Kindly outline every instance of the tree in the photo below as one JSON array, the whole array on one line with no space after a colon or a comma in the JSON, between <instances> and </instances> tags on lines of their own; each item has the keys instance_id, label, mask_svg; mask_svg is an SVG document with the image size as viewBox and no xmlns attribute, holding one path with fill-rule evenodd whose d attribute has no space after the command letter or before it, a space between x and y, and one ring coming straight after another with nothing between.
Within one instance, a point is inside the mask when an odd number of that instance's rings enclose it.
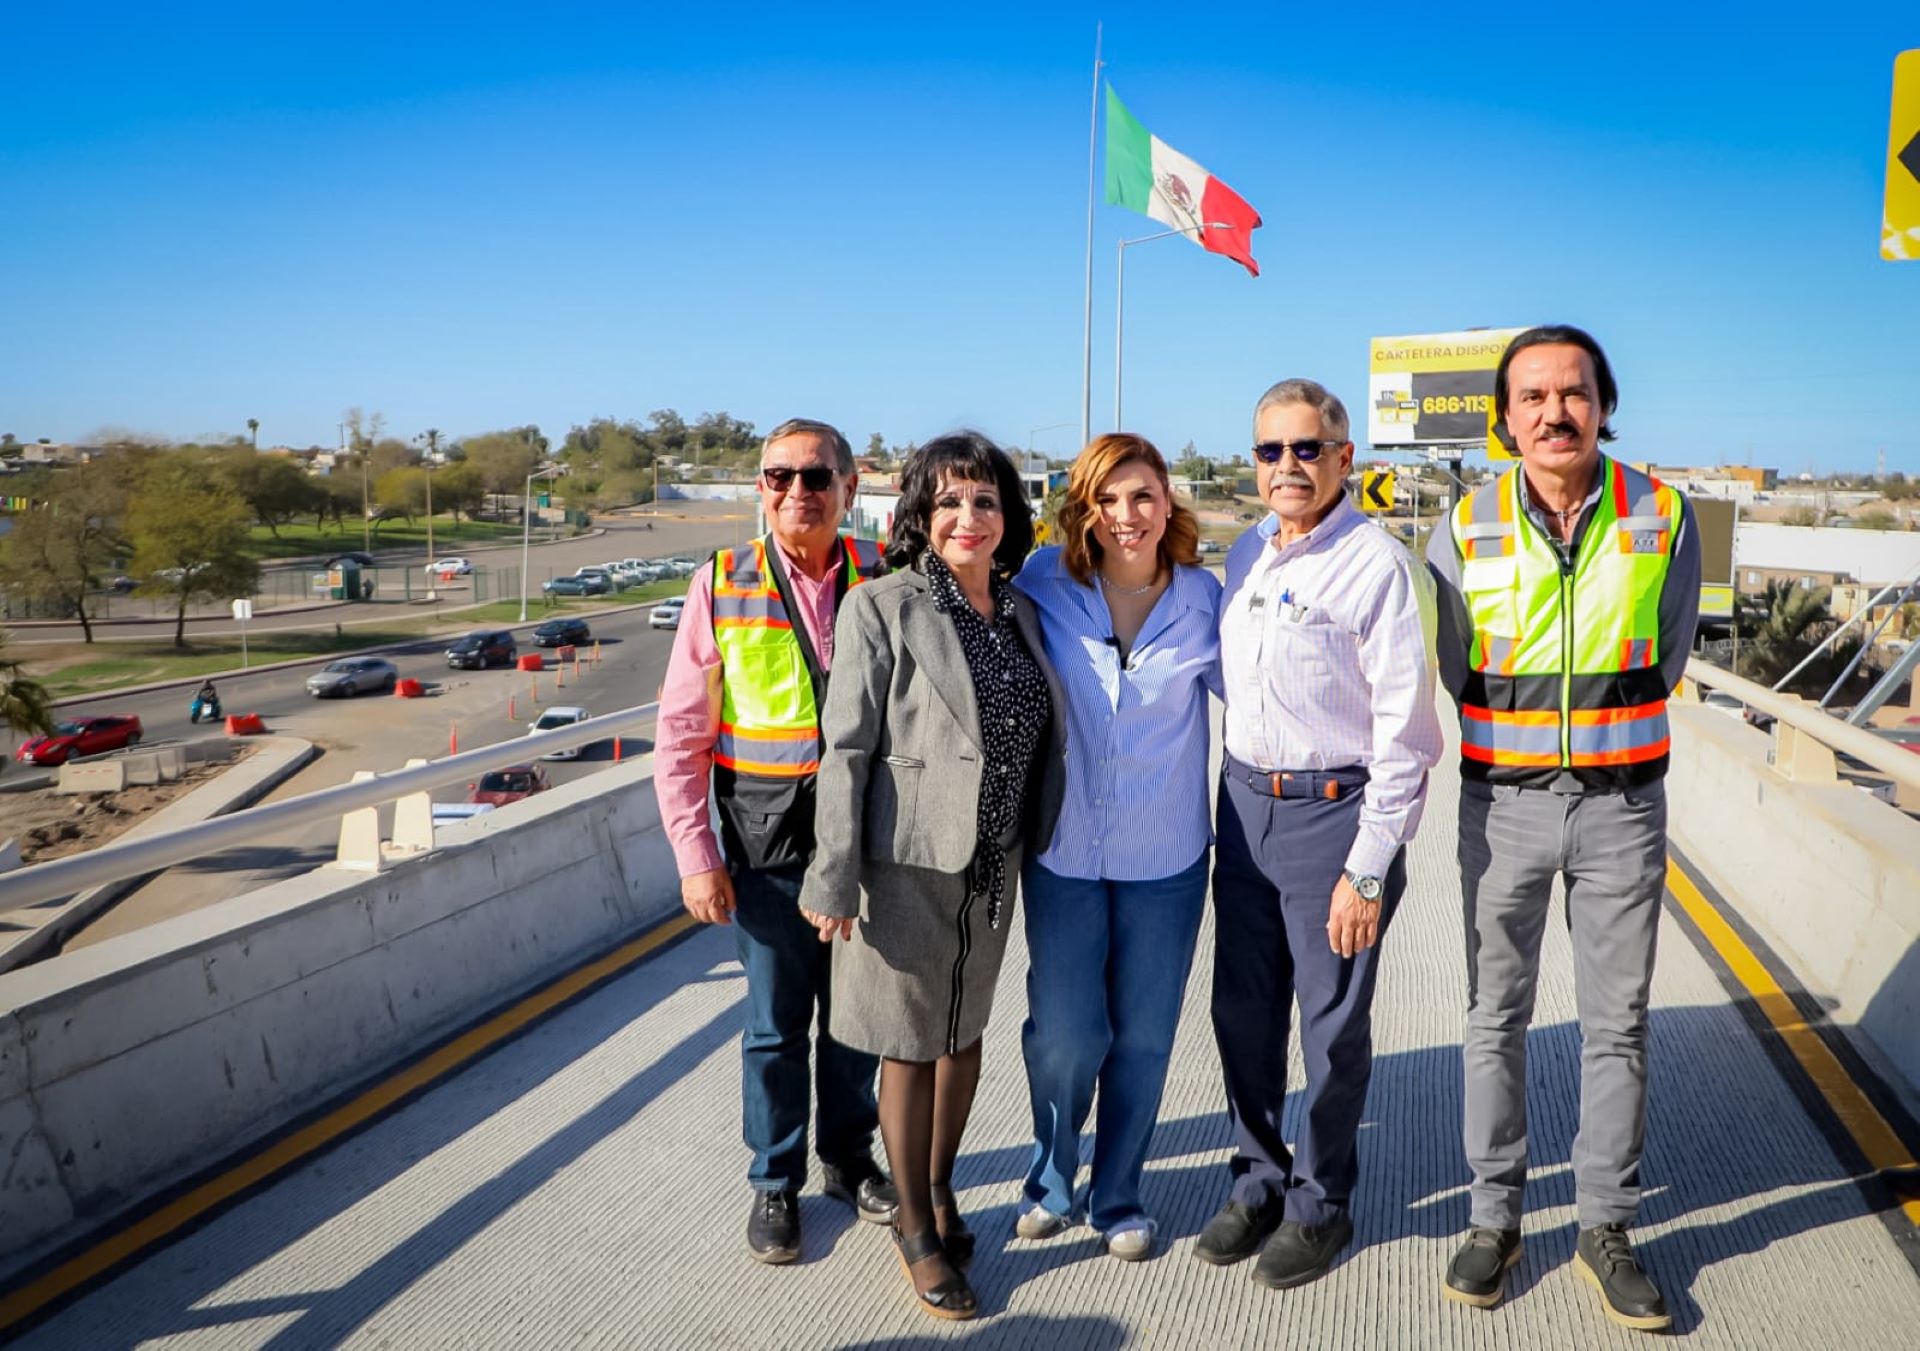
<instances>
[{"instance_id":1,"label":"tree","mask_svg":"<svg viewBox=\"0 0 1920 1351\"><path fill-rule=\"evenodd\" d=\"M31 598L52 601L68 606L82 626L84 642L94 642L90 605L103 573L126 548L121 533L122 518L128 508L130 463L125 456L113 454L44 477L28 491L29 499L42 498L34 507L17 516L0 552L0 574L8 586Z\"/></svg>"},{"instance_id":2,"label":"tree","mask_svg":"<svg viewBox=\"0 0 1920 1351\"><path fill-rule=\"evenodd\" d=\"M212 463L215 472L248 506L259 523L267 527L274 537L278 538L278 527L313 509L317 492L314 482L297 463L281 455L263 456L243 446L215 453Z\"/></svg>"},{"instance_id":3,"label":"tree","mask_svg":"<svg viewBox=\"0 0 1920 1351\"><path fill-rule=\"evenodd\" d=\"M377 479L375 487L375 501L384 513L402 515L411 527L416 516L425 512L427 493L427 470L416 466L403 466L388 470Z\"/></svg>"},{"instance_id":4,"label":"tree","mask_svg":"<svg viewBox=\"0 0 1920 1351\"><path fill-rule=\"evenodd\" d=\"M176 607L175 647L186 647L184 631L188 608L195 598L215 599L251 596L258 580L257 564L248 551L250 512L245 502L227 485L203 475L191 461L179 456L165 456L148 465L126 519L133 550L132 568L142 594L171 597Z\"/></svg>"},{"instance_id":5,"label":"tree","mask_svg":"<svg viewBox=\"0 0 1920 1351\"><path fill-rule=\"evenodd\" d=\"M886 456L886 444L884 436L879 432L872 432L870 436L866 452L867 457L877 460L884 460Z\"/></svg>"},{"instance_id":6,"label":"tree","mask_svg":"<svg viewBox=\"0 0 1920 1351\"><path fill-rule=\"evenodd\" d=\"M478 510L486 497L486 489L477 468L463 461L434 472L433 491L436 507L443 508L451 514L456 523L463 512L470 515Z\"/></svg>"},{"instance_id":7,"label":"tree","mask_svg":"<svg viewBox=\"0 0 1920 1351\"><path fill-rule=\"evenodd\" d=\"M1193 442L1188 441L1182 451L1180 457L1171 468L1173 475L1195 481L1203 481L1212 480L1214 468L1213 463L1198 452Z\"/></svg>"},{"instance_id":8,"label":"tree","mask_svg":"<svg viewBox=\"0 0 1920 1351\"><path fill-rule=\"evenodd\" d=\"M248 430L252 449L257 452L258 446L258 435L259 421L255 418L248 418L246 423Z\"/></svg>"},{"instance_id":9,"label":"tree","mask_svg":"<svg viewBox=\"0 0 1920 1351\"><path fill-rule=\"evenodd\" d=\"M474 467L487 492L519 494L523 489L525 479L537 467L546 447L545 439L539 436L537 428L520 428L486 433L466 439L464 443L466 463Z\"/></svg>"},{"instance_id":10,"label":"tree","mask_svg":"<svg viewBox=\"0 0 1920 1351\"><path fill-rule=\"evenodd\" d=\"M1801 587L1786 579L1769 580L1758 600L1757 611L1736 616L1741 632L1740 674L1764 683L1772 683L1792 669L1813 648L1812 629L1833 622L1828 603L1830 594L1826 588Z\"/></svg>"},{"instance_id":11,"label":"tree","mask_svg":"<svg viewBox=\"0 0 1920 1351\"><path fill-rule=\"evenodd\" d=\"M1854 526L1859 529L1885 531L1898 530L1902 527L1892 512L1877 508L1871 508L1862 511L1852 518Z\"/></svg>"},{"instance_id":12,"label":"tree","mask_svg":"<svg viewBox=\"0 0 1920 1351\"><path fill-rule=\"evenodd\" d=\"M4 654L4 635L0 635L0 718L16 733L50 734L54 729L52 698L42 684L25 676L21 662Z\"/></svg>"}]
</instances>

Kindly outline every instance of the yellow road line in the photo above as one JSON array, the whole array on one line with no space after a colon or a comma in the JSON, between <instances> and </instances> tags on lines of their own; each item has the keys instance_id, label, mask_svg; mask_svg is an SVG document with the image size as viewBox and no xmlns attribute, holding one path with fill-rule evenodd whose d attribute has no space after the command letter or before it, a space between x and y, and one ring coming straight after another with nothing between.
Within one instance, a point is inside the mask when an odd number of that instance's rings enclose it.
<instances>
[{"instance_id":1,"label":"yellow road line","mask_svg":"<svg viewBox=\"0 0 1920 1351\"><path fill-rule=\"evenodd\" d=\"M179 1229L215 1207L293 1165L417 1091L472 1060L593 985L631 965L696 924L691 915L681 914L598 960L580 967L232 1168L203 1183L32 1282L0 1298L0 1333Z\"/></svg>"},{"instance_id":2,"label":"yellow road line","mask_svg":"<svg viewBox=\"0 0 1920 1351\"><path fill-rule=\"evenodd\" d=\"M1917 1163L1909 1150L1814 1028L1809 1025L1794 1002L1729 923L1670 857L1667 870L1667 886L1679 904L1753 999L1862 1152L1871 1167L1883 1173L1914 1169ZM1920 1226L1920 1200L1906 1200L1900 1206L1909 1222Z\"/></svg>"}]
</instances>

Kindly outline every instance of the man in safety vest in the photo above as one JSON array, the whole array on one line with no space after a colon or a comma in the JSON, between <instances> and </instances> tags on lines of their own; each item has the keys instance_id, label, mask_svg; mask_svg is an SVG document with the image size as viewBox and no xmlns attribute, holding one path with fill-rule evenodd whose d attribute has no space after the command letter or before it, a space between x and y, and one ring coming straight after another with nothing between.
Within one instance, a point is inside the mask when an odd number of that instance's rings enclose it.
<instances>
[{"instance_id":1,"label":"man in safety vest","mask_svg":"<svg viewBox=\"0 0 1920 1351\"><path fill-rule=\"evenodd\" d=\"M825 423L795 418L772 430L763 449L757 487L769 532L739 548L721 550L692 578L660 699L654 776L662 820L676 857L685 907L701 922L733 925L747 987L743 1054L743 1135L753 1154L748 1177L754 1192L747 1233L748 1251L763 1263L789 1263L800 1255L799 1191L806 1179L811 1047L823 1189L873 1223L890 1222L897 1194L872 1159L877 1058L842 1046L828 1035L831 953L797 909L801 884L813 847L814 780L820 755L819 714L833 657L835 616L845 591L885 572L878 545L838 531L858 483L851 448L842 434ZM710 824L710 790L721 822L718 844Z\"/></svg>"},{"instance_id":2,"label":"man in safety vest","mask_svg":"<svg viewBox=\"0 0 1920 1351\"><path fill-rule=\"evenodd\" d=\"M1524 1057L1554 877L1564 878L1582 1041L1579 1129L1572 1150L1579 1230L1574 1264L1600 1290L1608 1317L1628 1327L1657 1331L1672 1321L1658 1289L1639 1266L1626 1232L1638 1209L1647 1094L1647 1012L1666 859L1667 696L1681 678L1695 632L1700 580L1698 537L1680 493L1599 452L1618 402L1614 377L1599 344L1580 328L1530 328L1507 346L1496 371L1494 402L1521 462L1463 499L1431 538L1428 560L1439 586L1439 677L1459 705L1461 732L1460 856L1468 959L1469 1008L1464 1043L1464 1146L1472 1171L1470 1232L1447 1270L1443 1293L1461 1303L1491 1308L1503 1297L1506 1272L1520 1257L1520 1221L1528 1161Z\"/></svg>"}]
</instances>

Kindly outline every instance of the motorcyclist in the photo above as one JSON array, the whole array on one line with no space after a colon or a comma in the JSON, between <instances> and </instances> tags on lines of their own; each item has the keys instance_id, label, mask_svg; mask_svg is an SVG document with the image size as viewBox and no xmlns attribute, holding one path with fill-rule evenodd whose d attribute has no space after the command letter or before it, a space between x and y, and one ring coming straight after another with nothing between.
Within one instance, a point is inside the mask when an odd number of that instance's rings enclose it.
<instances>
[{"instance_id":1,"label":"motorcyclist","mask_svg":"<svg viewBox=\"0 0 1920 1351\"><path fill-rule=\"evenodd\" d=\"M192 720L197 721L204 717L215 717L219 716L220 702L213 682L209 679L205 681L196 694L191 705L190 714Z\"/></svg>"}]
</instances>

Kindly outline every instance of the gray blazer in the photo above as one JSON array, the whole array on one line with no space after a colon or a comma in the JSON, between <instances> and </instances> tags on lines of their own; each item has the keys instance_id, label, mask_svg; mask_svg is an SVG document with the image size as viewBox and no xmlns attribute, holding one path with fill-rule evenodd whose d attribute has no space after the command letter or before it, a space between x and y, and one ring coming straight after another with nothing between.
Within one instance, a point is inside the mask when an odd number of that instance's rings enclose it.
<instances>
[{"instance_id":1,"label":"gray blazer","mask_svg":"<svg viewBox=\"0 0 1920 1351\"><path fill-rule=\"evenodd\" d=\"M860 914L860 866L862 858L953 874L963 873L974 854L983 759L978 707L968 666L952 620L935 608L925 576L910 568L849 590L839 610L831 675L821 721L825 749L816 783L815 850L800 897L800 907L823 915L854 918ZM1054 711L1048 738L1038 750L1023 823L1025 848L1036 854L1049 843L1065 791L1066 707L1064 692L1046 654L1036 611L1027 596L1015 591L1016 621L1026 645L1048 681Z\"/></svg>"}]
</instances>

